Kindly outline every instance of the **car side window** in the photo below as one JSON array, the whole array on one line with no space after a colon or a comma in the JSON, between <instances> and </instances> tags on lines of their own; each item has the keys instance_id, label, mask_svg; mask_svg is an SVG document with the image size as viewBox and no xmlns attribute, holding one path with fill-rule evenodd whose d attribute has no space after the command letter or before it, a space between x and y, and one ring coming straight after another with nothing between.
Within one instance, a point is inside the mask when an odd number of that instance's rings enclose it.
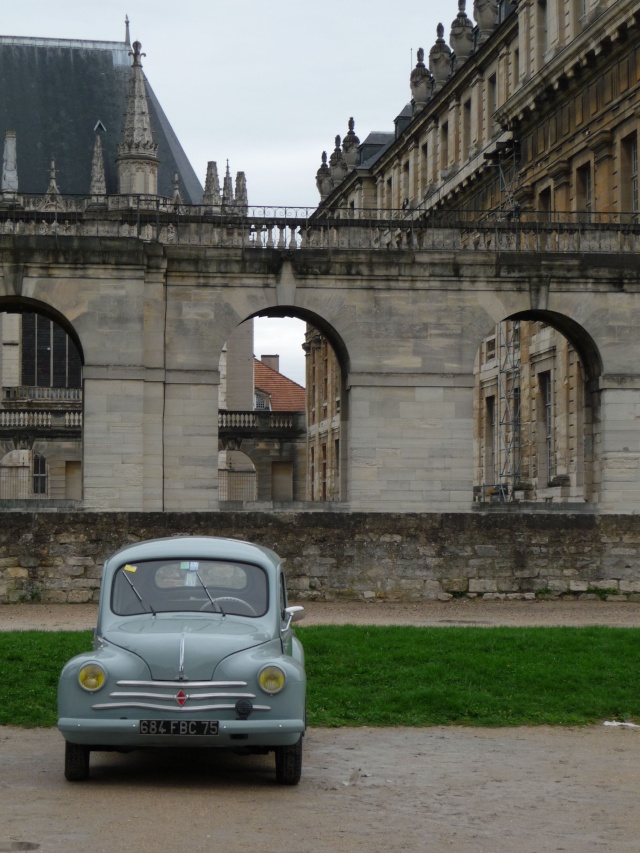
<instances>
[{"instance_id":1,"label":"car side window","mask_svg":"<svg viewBox=\"0 0 640 853\"><path fill-rule=\"evenodd\" d=\"M284 573L281 572L280 577L280 609L281 619L283 623L286 618L285 610L287 606L286 583Z\"/></svg>"}]
</instances>

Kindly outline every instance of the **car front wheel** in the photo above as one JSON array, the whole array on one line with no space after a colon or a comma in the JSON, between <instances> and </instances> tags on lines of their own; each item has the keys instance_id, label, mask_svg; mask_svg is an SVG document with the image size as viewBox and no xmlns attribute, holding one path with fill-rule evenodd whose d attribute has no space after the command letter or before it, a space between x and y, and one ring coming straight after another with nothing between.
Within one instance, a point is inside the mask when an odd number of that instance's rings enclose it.
<instances>
[{"instance_id":1,"label":"car front wheel","mask_svg":"<svg viewBox=\"0 0 640 853\"><path fill-rule=\"evenodd\" d=\"M276 780L279 784L286 785L297 785L301 779L302 761L302 749L303 737L301 735L297 743L290 746L286 746L276 747L275 751L276 773Z\"/></svg>"},{"instance_id":2,"label":"car front wheel","mask_svg":"<svg viewBox=\"0 0 640 853\"><path fill-rule=\"evenodd\" d=\"M83 781L87 779L89 775L90 753L90 748L84 745L65 742L65 778L71 782Z\"/></svg>"}]
</instances>

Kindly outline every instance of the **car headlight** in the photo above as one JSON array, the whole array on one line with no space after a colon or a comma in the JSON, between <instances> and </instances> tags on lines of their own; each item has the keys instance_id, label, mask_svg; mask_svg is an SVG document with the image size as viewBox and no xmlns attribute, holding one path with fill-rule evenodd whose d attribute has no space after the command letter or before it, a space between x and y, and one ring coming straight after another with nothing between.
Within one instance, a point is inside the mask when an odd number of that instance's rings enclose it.
<instances>
[{"instance_id":1,"label":"car headlight","mask_svg":"<svg viewBox=\"0 0 640 853\"><path fill-rule=\"evenodd\" d=\"M81 687L90 692L98 691L104 684L106 679L106 673L103 667L96 663L91 663L82 667L78 674L78 681Z\"/></svg>"},{"instance_id":2,"label":"car headlight","mask_svg":"<svg viewBox=\"0 0 640 853\"><path fill-rule=\"evenodd\" d=\"M271 665L263 668L258 675L258 682L261 689L265 692L272 695L278 693L284 688L285 682L285 672L278 666Z\"/></svg>"}]
</instances>

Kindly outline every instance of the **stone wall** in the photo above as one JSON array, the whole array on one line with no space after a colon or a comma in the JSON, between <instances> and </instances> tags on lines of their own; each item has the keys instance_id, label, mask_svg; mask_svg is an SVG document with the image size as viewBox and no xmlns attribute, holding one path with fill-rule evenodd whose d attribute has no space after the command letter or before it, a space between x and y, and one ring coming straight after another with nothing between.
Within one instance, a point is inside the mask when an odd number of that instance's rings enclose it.
<instances>
[{"instance_id":1,"label":"stone wall","mask_svg":"<svg viewBox=\"0 0 640 853\"><path fill-rule=\"evenodd\" d=\"M640 597L640 519L636 516L597 516L585 513L540 512L524 513L487 511L468 514L212 513L4 513L0 515L0 603L35 600L50 602L85 602L98 598L103 559L122 545L142 539L183 534L224 536L247 539L271 547L286 559L291 592L295 598L336 598L445 599L457 595L522 598L537 595L608 595Z\"/></svg>"}]
</instances>

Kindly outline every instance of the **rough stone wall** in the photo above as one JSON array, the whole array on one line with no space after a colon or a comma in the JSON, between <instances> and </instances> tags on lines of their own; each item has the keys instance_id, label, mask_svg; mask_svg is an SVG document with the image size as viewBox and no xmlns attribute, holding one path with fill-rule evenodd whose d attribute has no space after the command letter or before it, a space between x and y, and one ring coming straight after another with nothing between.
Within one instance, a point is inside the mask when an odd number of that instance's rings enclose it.
<instances>
[{"instance_id":1,"label":"rough stone wall","mask_svg":"<svg viewBox=\"0 0 640 853\"><path fill-rule=\"evenodd\" d=\"M296 598L336 598L445 599L454 595L515 597L547 595L640 597L640 518L620 515L595 516L588 513L481 511L468 514L298 513L0 513L0 603L35 600L50 602L85 602L98 598L103 560L117 548L137 540L176 535L216 535L247 539L271 547L285 558L291 591Z\"/></svg>"}]
</instances>

